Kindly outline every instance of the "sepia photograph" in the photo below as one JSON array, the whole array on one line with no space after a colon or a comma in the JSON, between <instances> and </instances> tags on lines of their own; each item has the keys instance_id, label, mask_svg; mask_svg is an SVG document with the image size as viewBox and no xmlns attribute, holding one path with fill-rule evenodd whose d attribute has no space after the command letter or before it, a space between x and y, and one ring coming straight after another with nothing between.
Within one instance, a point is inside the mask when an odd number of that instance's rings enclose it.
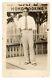
<instances>
[{"instance_id":1,"label":"sepia photograph","mask_svg":"<svg viewBox=\"0 0 52 80\"><path fill-rule=\"evenodd\" d=\"M4 30L3 34L4 32L3 42L5 43L5 47L3 51L6 51L3 53L4 59L3 64L5 64L5 69L9 71L10 70L15 70L19 71L20 70L24 71L28 70L36 72L37 70L37 72L40 71L46 71L46 73L41 72L45 75L48 74L48 70L49 66L48 67L49 60L48 45L48 33L49 31L48 22L49 24L48 19L48 3L3 3L3 21L4 29L2 30Z\"/></svg>"}]
</instances>

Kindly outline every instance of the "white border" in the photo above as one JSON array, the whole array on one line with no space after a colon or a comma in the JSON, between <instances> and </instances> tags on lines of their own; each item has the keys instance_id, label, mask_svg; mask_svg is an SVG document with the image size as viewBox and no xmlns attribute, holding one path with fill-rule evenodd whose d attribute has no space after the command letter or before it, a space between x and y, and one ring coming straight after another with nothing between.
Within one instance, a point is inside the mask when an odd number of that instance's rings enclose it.
<instances>
[{"instance_id":1,"label":"white border","mask_svg":"<svg viewBox=\"0 0 52 80\"><path fill-rule=\"evenodd\" d=\"M46 78L40 78L42 77L38 78L35 78L35 80L52 80L52 0L45 0L47 1L43 0L38 0L38 2L49 2L50 4L50 76ZM0 57L1 55L0 60L0 64L1 62L0 69L0 74L2 71L2 65L1 67L2 63L2 2L1 0L0 2ZM18 2L28 2L26 1L30 2L31 1L29 0L21 0L23 1L19 0ZM11 2L11 0L6 0L8 1L4 0L2 1L4 2ZM37 2L37 0L32 0L31 2ZM12 2L16 2L18 0L12 0ZM1 77L0 77L0 80L4 79ZM14 80L14 78L11 79ZM32 79L31 77L30 80ZM15 79L17 80L17 78ZM2 75L1 74L1 76L2 76ZM9 79L9 78L8 77L8 79Z\"/></svg>"}]
</instances>

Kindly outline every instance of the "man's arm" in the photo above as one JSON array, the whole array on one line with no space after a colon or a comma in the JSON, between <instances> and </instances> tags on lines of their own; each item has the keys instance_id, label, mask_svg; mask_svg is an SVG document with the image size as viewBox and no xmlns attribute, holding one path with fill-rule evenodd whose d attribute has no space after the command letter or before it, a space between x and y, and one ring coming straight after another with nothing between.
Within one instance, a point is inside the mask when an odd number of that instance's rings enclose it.
<instances>
[{"instance_id":1,"label":"man's arm","mask_svg":"<svg viewBox=\"0 0 52 80\"><path fill-rule=\"evenodd\" d=\"M35 21L36 20L32 19L32 26L33 34L37 33L36 32L36 26Z\"/></svg>"},{"instance_id":2,"label":"man's arm","mask_svg":"<svg viewBox=\"0 0 52 80\"><path fill-rule=\"evenodd\" d=\"M19 19L18 23L18 27L17 28L20 32L20 37L22 37L22 35L21 30L22 32L21 27L21 20Z\"/></svg>"}]
</instances>

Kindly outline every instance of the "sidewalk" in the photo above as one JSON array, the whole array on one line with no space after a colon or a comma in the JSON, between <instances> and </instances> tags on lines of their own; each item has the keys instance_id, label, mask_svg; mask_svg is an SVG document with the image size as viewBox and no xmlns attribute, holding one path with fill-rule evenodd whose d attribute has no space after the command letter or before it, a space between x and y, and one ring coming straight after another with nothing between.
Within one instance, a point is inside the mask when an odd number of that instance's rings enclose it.
<instances>
[{"instance_id":1,"label":"sidewalk","mask_svg":"<svg viewBox=\"0 0 52 80\"><path fill-rule=\"evenodd\" d=\"M44 55L38 54L40 55L34 55L36 56L36 60L37 64L36 66L31 64L24 65L26 64L24 64L25 60L23 55L23 57L15 57L7 58L6 61L6 67L12 69L16 69L25 70L29 70L40 69L38 70L42 69L40 70L46 70L48 66L47 61L47 54L42 54Z\"/></svg>"}]
</instances>

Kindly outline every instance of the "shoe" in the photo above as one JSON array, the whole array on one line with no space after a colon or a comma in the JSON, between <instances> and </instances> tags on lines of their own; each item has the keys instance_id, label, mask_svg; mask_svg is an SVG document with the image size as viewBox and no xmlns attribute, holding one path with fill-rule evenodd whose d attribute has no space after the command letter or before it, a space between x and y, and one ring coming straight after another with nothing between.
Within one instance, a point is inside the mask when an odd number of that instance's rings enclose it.
<instances>
[{"instance_id":1,"label":"shoe","mask_svg":"<svg viewBox=\"0 0 52 80\"><path fill-rule=\"evenodd\" d=\"M25 62L25 65L29 64L29 62Z\"/></svg>"},{"instance_id":2,"label":"shoe","mask_svg":"<svg viewBox=\"0 0 52 80\"><path fill-rule=\"evenodd\" d=\"M31 64L36 66L38 64L36 63L31 63Z\"/></svg>"}]
</instances>

